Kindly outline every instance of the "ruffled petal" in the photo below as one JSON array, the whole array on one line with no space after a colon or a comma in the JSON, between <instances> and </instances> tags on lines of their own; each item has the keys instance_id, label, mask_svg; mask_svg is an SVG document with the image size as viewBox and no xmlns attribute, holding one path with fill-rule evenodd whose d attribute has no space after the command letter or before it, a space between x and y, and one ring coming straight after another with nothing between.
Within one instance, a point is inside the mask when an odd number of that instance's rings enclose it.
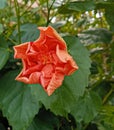
<instances>
[{"instance_id":1,"label":"ruffled petal","mask_svg":"<svg viewBox=\"0 0 114 130\"><path fill-rule=\"evenodd\" d=\"M64 71L65 75L70 75L78 69L78 67L74 60L72 58L70 59L69 59L67 63L66 63L64 67Z\"/></svg>"},{"instance_id":2,"label":"ruffled petal","mask_svg":"<svg viewBox=\"0 0 114 130\"><path fill-rule=\"evenodd\" d=\"M27 56L25 55L28 48L28 46L29 42L27 42L19 45L17 45L13 47L15 52L14 57L15 58L25 58Z\"/></svg>"},{"instance_id":3,"label":"ruffled petal","mask_svg":"<svg viewBox=\"0 0 114 130\"><path fill-rule=\"evenodd\" d=\"M78 67L74 60L73 59L68 53L67 51L61 50L60 51L58 44L57 46L56 53L61 62L63 62L65 64L64 69L64 71L65 75L69 75L73 73L74 71L78 69Z\"/></svg>"},{"instance_id":4,"label":"ruffled petal","mask_svg":"<svg viewBox=\"0 0 114 130\"><path fill-rule=\"evenodd\" d=\"M52 77L47 87L47 89L45 89L45 90L49 96L52 95L52 94L55 90L61 86L64 79L64 74L59 72L55 72Z\"/></svg>"},{"instance_id":5,"label":"ruffled petal","mask_svg":"<svg viewBox=\"0 0 114 130\"><path fill-rule=\"evenodd\" d=\"M52 76L53 76L54 70L53 65L51 64L46 64L48 65L44 66L41 72L41 79L40 77L41 83L44 89L46 89L49 83Z\"/></svg>"},{"instance_id":6,"label":"ruffled petal","mask_svg":"<svg viewBox=\"0 0 114 130\"><path fill-rule=\"evenodd\" d=\"M56 47L56 55L57 55L61 62L65 63L72 57L66 52L68 51L62 50L58 47L60 46L58 44Z\"/></svg>"}]
</instances>

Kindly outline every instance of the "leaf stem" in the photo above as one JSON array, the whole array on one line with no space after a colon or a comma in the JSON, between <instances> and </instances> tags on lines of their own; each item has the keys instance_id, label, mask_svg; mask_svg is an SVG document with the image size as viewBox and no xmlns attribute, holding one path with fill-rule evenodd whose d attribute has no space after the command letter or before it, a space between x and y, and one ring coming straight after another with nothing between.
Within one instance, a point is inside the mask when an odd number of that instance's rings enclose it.
<instances>
[{"instance_id":1,"label":"leaf stem","mask_svg":"<svg viewBox=\"0 0 114 130\"><path fill-rule=\"evenodd\" d=\"M19 6L17 0L14 0L15 8L17 19L18 31L18 39L19 45L21 42L21 38L20 25L20 11Z\"/></svg>"}]
</instances>

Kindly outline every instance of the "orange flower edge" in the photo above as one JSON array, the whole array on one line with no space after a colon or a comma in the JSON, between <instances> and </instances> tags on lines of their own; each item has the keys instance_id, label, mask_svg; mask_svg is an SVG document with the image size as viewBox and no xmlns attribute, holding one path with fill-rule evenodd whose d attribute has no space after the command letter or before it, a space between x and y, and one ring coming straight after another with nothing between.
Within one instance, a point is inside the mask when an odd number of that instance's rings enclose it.
<instances>
[{"instance_id":1,"label":"orange flower edge","mask_svg":"<svg viewBox=\"0 0 114 130\"><path fill-rule=\"evenodd\" d=\"M79 68L73 59L72 56L69 55L67 51L67 47L65 42L55 30L50 26L48 27L39 27L40 33L40 34L39 38L35 41L31 42L27 42L19 45L14 46L14 58L17 58L22 60L23 68L19 75L16 78L16 80L29 84L41 84L49 96L58 88L61 86L65 75L70 75Z\"/></svg>"}]
</instances>

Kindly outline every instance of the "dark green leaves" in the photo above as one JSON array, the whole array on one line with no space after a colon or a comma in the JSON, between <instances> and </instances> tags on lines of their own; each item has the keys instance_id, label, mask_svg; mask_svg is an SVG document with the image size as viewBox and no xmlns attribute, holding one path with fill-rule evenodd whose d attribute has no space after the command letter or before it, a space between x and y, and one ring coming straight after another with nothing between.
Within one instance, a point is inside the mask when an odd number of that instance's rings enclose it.
<instances>
[{"instance_id":1,"label":"dark green leaves","mask_svg":"<svg viewBox=\"0 0 114 130\"><path fill-rule=\"evenodd\" d=\"M66 4L61 6L59 9L59 13L71 13L75 11L77 12L81 11L81 12L85 11L89 11L94 9L95 7L94 2L92 1L76 1L74 2L70 2Z\"/></svg>"},{"instance_id":2,"label":"dark green leaves","mask_svg":"<svg viewBox=\"0 0 114 130\"><path fill-rule=\"evenodd\" d=\"M105 13L106 19L110 26L110 28L114 33L114 25L113 27L114 23L114 2L100 2L96 4L96 7L99 9L105 9Z\"/></svg>"},{"instance_id":3,"label":"dark green leaves","mask_svg":"<svg viewBox=\"0 0 114 130\"><path fill-rule=\"evenodd\" d=\"M0 59L1 57L0 62L0 70L1 70L7 61L9 57L9 53L7 49L5 48L0 48Z\"/></svg>"},{"instance_id":4,"label":"dark green leaves","mask_svg":"<svg viewBox=\"0 0 114 130\"><path fill-rule=\"evenodd\" d=\"M9 55L8 46L6 41L3 36L4 35L0 35L0 70L3 68L7 61L9 57Z\"/></svg>"},{"instance_id":5,"label":"dark green leaves","mask_svg":"<svg viewBox=\"0 0 114 130\"><path fill-rule=\"evenodd\" d=\"M107 30L103 28L96 28L98 29L92 28L94 29L91 29L84 31L80 34L79 35L80 40L87 45L94 43L110 43L112 39L113 34L112 33L112 32Z\"/></svg>"},{"instance_id":6,"label":"dark green leaves","mask_svg":"<svg viewBox=\"0 0 114 130\"><path fill-rule=\"evenodd\" d=\"M83 97L78 100L78 101L74 106L71 112L74 116L77 121L79 122L84 121L86 123L90 121L97 115L99 110L100 110L101 104L101 100L100 98L96 93L92 92L89 93L88 91Z\"/></svg>"},{"instance_id":7,"label":"dark green leaves","mask_svg":"<svg viewBox=\"0 0 114 130\"><path fill-rule=\"evenodd\" d=\"M33 95L32 96L31 90L31 86L29 87L26 85L22 83L14 81L16 74L17 76L17 71L12 71L3 76L2 77L0 80L0 109L2 109L4 117L5 115L9 121L9 124L12 125L14 130L26 130L27 126L28 127L35 115L38 111L40 106L39 105L37 101Z\"/></svg>"},{"instance_id":8,"label":"dark green leaves","mask_svg":"<svg viewBox=\"0 0 114 130\"><path fill-rule=\"evenodd\" d=\"M38 114L34 119L30 126L27 130L54 130L54 128L57 128L59 124L59 121L57 117L49 111L46 111L46 110L42 108L42 110L40 110Z\"/></svg>"},{"instance_id":9,"label":"dark green leaves","mask_svg":"<svg viewBox=\"0 0 114 130\"><path fill-rule=\"evenodd\" d=\"M90 1L82 1L84 2L78 1L74 1L76 2L72 2L68 4L68 8L69 10L80 11L86 11L93 10L95 6L94 7L94 2Z\"/></svg>"}]
</instances>

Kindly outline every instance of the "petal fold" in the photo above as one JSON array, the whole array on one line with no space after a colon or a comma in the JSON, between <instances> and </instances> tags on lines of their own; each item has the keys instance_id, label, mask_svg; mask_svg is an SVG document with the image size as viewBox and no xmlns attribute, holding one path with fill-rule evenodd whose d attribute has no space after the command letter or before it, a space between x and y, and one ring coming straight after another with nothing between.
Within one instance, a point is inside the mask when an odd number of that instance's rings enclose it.
<instances>
[{"instance_id":1,"label":"petal fold","mask_svg":"<svg viewBox=\"0 0 114 130\"><path fill-rule=\"evenodd\" d=\"M17 45L13 47L15 52L14 57L15 58L25 58L27 56L25 55L28 48L29 42L24 43L19 45Z\"/></svg>"},{"instance_id":2,"label":"petal fold","mask_svg":"<svg viewBox=\"0 0 114 130\"><path fill-rule=\"evenodd\" d=\"M62 49L66 50L67 48L65 41L64 42L63 37L62 39L58 33L57 33L55 29L54 29L50 26L46 27L48 28L44 27L39 27L38 30L39 28L42 34L42 31L44 31L46 36L48 36L49 37L57 40L60 47Z\"/></svg>"},{"instance_id":3,"label":"petal fold","mask_svg":"<svg viewBox=\"0 0 114 130\"><path fill-rule=\"evenodd\" d=\"M22 71L16 78L15 80L17 80L21 82L23 82L29 84L33 84L40 83L40 77L41 73L39 72L37 72L31 73L29 77L25 76L22 75Z\"/></svg>"}]
</instances>

